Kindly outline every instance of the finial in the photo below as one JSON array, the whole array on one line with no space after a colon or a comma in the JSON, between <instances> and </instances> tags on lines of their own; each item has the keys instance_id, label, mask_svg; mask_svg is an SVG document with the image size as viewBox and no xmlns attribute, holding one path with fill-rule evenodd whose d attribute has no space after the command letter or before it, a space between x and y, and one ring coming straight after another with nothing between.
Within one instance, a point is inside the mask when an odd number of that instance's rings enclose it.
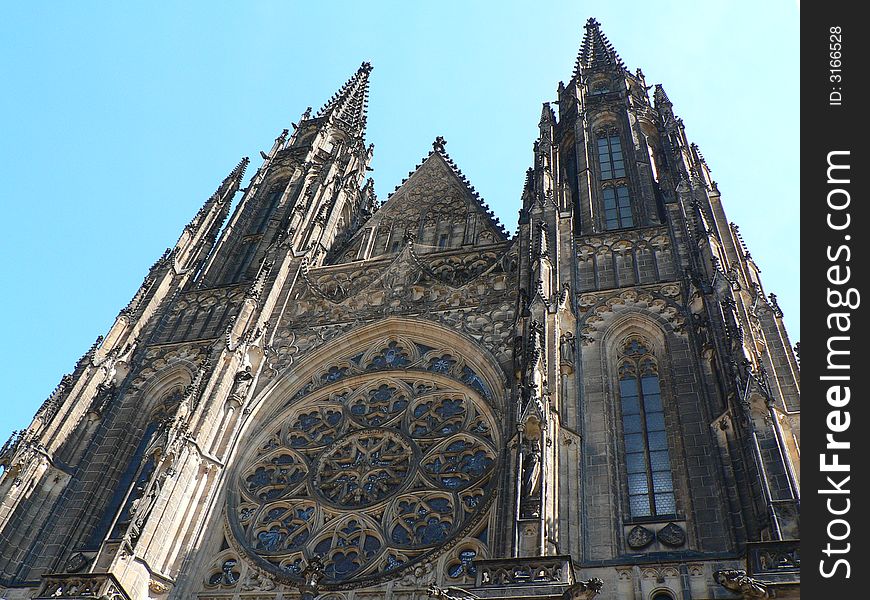
<instances>
[{"instance_id":1,"label":"finial","mask_svg":"<svg viewBox=\"0 0 870 600\"><path fill-rule=\"evenodd\" d=\"M437 136L433 143L433 150L437 152L441 153L445 152L445 147L447 142L443 136Z\"/></svg>"}]
</instances>

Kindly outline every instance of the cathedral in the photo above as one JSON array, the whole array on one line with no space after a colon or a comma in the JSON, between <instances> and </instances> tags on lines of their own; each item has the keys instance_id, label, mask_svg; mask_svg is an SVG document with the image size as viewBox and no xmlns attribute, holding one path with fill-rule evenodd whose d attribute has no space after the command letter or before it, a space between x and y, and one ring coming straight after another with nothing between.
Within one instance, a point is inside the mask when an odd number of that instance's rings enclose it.
<instances>
[{"instance_id":1,"label":"cathedral","mask_svg":"<svg viewBox=\"0 0 870 600\"><path fill-rule=\"evenodd\" d=\"M799 598L799 357L790 343L775 294L767 294L737 225L727 220L719 188L661 84L648 85L641 70L628 70L596 21L589 18L573 75L542 108L513 236L506 231L453 160L441 136L389 198L378 199L367 173L374 148L364 139L371 64L364 63L318 112L309 111L279 135L256 169L242 158L183 229L177 243L155 262L129 304L44 402L27 428L12 435L0 452L0 597L5 599L200 600L585 600L679 600Z\"/></svg>"}]
</instances>

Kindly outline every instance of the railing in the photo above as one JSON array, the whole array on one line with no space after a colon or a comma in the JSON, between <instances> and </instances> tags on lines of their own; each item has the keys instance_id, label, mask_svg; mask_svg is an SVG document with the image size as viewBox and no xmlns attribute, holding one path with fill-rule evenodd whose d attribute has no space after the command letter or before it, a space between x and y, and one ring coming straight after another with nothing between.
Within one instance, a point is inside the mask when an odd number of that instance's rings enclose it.
<instances>
[{"instance_id":1,"label":"railing","mask_svg":"<svg viewBox=\"0 0 870 600\"><path fill-rule=\"evenodd\" d=\"M753 542L747 544L747 566L750 575L764 575L786 573L798 573L800 569L800 542L796 540Z\"/></svg>"},{"instance_id":2,"label":"railing","mask_svg":"<svg viewBox=\"0 0 870 600\"><path fill-rule=\"evenodd\" d=\"M561 584L568 585L575 583L573 568L570 556L477 560L475 564L477 571L475 587L482 587Z\"/></svg>"},{"instance_id":3,"label":"railing","mask_svg":"<svg viewBox=\"0 0 870 600\"><path fill-rule=\"evenodd\" d=\"M130 596L126 593L115 577L109 573L89 573L85 574L52 574L44 576L41 590L34 600L50 600L59 598L68 599L89 599L130 600Z\"/></svg>"}]
</instances>

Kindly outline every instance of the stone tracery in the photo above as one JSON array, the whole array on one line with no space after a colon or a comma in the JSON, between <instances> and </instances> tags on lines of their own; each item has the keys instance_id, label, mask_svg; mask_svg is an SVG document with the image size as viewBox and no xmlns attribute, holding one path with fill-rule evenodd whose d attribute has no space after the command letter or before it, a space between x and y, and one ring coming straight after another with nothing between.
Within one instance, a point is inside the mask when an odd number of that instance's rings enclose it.
<instances>
[{"instance_id":1,"label":"stone tracery","mask_svg":"<svg viewBox=\"0 0 870 600\"><path fill-rule=\"evenodd\" d=\"M228 510L230 527L241 550L277 579L288 581L299 577L298 566L318 555L324 562L325 585L343 587L388 576L444 550L454 538L464 534L480 520L492 498L501 439L494 414L487 402L493 393L486 381L455 352L423 346L406 339L392 338L371 346L369 351L327 365L269 421L271 425L254 439L253 450L241 467Z\"/></svg>"}]
</instances>

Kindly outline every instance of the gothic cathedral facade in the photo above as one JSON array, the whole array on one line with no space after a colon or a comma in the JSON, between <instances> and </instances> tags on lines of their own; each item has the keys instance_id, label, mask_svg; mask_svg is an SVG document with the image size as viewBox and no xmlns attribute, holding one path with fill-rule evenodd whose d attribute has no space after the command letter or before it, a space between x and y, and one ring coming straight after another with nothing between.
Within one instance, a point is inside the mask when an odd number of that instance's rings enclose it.
<instances>
[{"instance_id":1,"label":"gothic cathedral facade","mask_svg":"<svg viewBox=\"0 0 870 600\"><path fill-rule=\"evenodd\" d=\"M641 71L629 72L595 20L589 19L573 76L558 88L558 111L544 103L515 233L509 236L449 156L442 138L389 198L380 203L366 172L373 152L364 140L370 64L364 64L317 114L308 111L277 139L243 189L248 159L241 160L184 229L176 245L153 265L136 295L44 403L27 429L13 435L0 454L0 594L5 599L404 600L435 598L658 600L799 597L799 366L774 295L763 293L759 272L737 229L726 217L717 185L661 85L648 86Z\"/></svg>"}]
</instances>

